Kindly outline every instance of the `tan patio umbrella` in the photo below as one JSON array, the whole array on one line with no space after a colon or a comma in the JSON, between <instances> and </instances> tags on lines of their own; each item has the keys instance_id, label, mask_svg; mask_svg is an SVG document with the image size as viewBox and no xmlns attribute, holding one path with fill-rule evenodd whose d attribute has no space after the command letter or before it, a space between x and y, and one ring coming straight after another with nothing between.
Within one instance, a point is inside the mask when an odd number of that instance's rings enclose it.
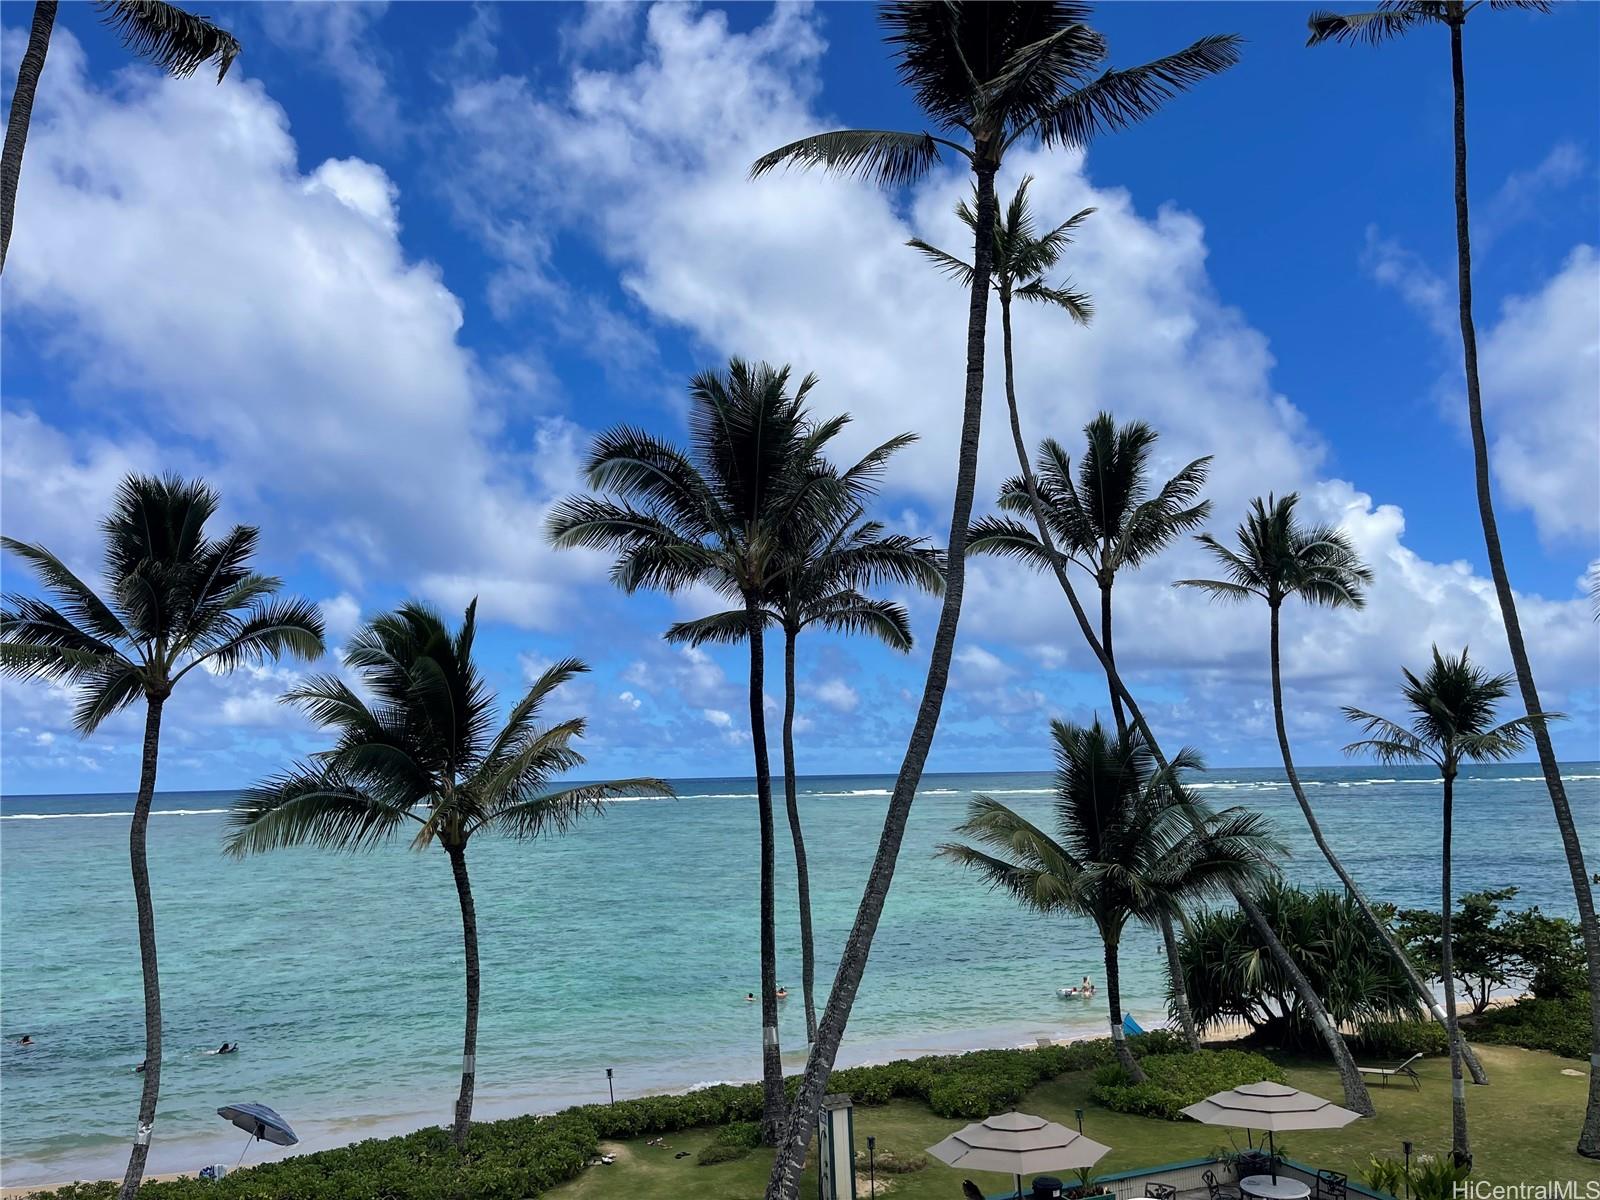
<instances>
[{"instance_id":1,"label":"tan patio umbrella","mask_svg":"<svg viewBox=\"0 0 1600 1200\"><path fill-rule=\"evenodd\" d=\"M1275 1183L1275 1131L1342 1128L1360 1115L1320 1097L1281 1084L1264 1080L1220 1092L1182 1110L1184 1114L1202 1123L1266 1131L1269 1136L1269 1154Z\"/></svg>"},{"instance_id":2,"label":"tan patio umbrella","mask_svg":"<svg viewBox=\"0 0 1600 1200\"><path fill-rule=\"evenodd\" d=\"M966 1126L927 1150L944 1163L976 1171L1014 1174L1019 1198L1024 1174L1090 1167L1109 1151L1110 1147L1044 1118L1012 1111Z\"/></svg>"}]
</instances>

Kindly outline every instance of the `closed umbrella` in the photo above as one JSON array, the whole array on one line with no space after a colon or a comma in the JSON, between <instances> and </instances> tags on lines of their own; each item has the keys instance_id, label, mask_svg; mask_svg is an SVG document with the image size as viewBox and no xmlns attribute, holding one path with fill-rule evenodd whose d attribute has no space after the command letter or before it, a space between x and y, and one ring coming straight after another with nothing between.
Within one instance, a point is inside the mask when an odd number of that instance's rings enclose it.
<instances>
[{"instance_id":1,"label":"closed umbrella","mask_svg":"<svg viewBox=\"0 0 1600 1200\"><path fill-rule=\"evenodd\" d=\"M280 1146L290 1146L298 1143L299 1139L285 1120L272 1109L257 1103L240 1103L223 1106L217 1110L218 1114L250 1134L254 1140L264 1140ZM241 1153L240 1163L251 1142L248 1138L244 1149Z\"/></svg>"},{"instance_id":2,"label":"closed umbrella","mask_svg":"<svg viewBox=\"0 0 1600 1200\"><path fill-rule=\"evenodd\" d=\"M1040 1117L1011 1111L966 1126L927 1150L945 1164L976 1171L1014 1174L1019 1198L1024 1174L1090 1167L1111 1149L1064 1126Z\"/></svg>"},{"instance_id":3,"label":"closed umbrella","mask_svg":"<svg viewBox=\"0 0 1600 1200\"><path fill-rule=\"evenodd\" d=\"M1360 1116L1330 1101L1285 1085L1264 1080L1219 1092L1182 1110L1183 1114L1203 1123L1264 1131L1268 1133L1272 1177L1275 1183L1275 1131L1341 1128Z\"/></svg>"}]
</instances>

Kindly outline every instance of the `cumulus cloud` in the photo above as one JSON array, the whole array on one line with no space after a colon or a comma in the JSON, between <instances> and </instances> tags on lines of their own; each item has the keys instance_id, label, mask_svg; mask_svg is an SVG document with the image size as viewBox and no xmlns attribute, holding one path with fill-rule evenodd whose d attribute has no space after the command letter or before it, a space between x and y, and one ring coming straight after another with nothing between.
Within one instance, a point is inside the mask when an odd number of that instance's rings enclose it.
<instances>
[{"instance_id":1,"label":"cumulus cloud","mask_svg":"<svg viewBox=\"0 0 1600 1200\"><path fill-rule=\"evenodd\" d=\"M406 131L398 99L390 88L375 29L387 11L387 2L302 1L290 4L264 4L254 10L268 36L317 64L334 78L342 94L350 123L378 145L392 148L404 139Z\"/></svg>"}]
</instances>

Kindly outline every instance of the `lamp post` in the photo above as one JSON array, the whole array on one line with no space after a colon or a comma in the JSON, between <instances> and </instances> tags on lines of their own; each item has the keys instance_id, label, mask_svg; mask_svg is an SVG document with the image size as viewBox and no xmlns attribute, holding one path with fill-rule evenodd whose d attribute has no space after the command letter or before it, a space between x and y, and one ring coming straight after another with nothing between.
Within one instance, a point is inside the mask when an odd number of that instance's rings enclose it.
<instances>
[{"instance_id":1,"label":"lamp post","mask_svg":"<svg viewBox=\"0 0 1600 1200\"><path fill-rule=\"evenodd\" d=\"M875 1174L875 1136L869 1135L867 1139L867 1145L869 1156L869 1197L876 1197Z\"/></svg>"},{"instance_id":2,"label":"lamp post","mask_svg":"<svg viewBox=\"0 0 1600 1200\"><path fill-rule=\"evenodd\" d=\"M1405 1163L1405 1175L1404 1179L1406 1196L1409 1198L1409 1186L1410 1180L1409 1165L1413 1147L1412 1141L1404 1140L1402 1144Z\"/></svg>"},{"instance_id":3,"label":"lamp post","mask_svg":"<svg viewBox=\"0 0 1600 1200\"><path fill-rule=\"evenodd\" d=\"M1083 1131L1084 1108L1077 1108L1075 1111L1078 1133L1081 1135Z\"/></svg>"},{"instance_id":4,"label":"lamp post","mask_svg":"<svg viewBox=\"0 0 1600 1200\"><path fill-rule=\"evenodd\" d=\"M615 1098L614 1093L613 1072L613 1068L608 1067L606 1070L606 1075L608 1086L608 1091L610 1099L609 1102L614 1104Z\"/></svg>"}]
</instances>

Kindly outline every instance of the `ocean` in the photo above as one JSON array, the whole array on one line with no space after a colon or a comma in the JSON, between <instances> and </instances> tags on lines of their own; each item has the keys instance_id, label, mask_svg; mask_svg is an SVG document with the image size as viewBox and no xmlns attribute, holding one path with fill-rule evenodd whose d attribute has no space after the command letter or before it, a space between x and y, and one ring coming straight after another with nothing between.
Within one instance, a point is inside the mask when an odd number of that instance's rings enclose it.
<instances>
[{"instance_id":1,"label":"ocean","mask_svg":"<svg viewBox=\"0 0 1600 1200\"><path fill-rule=\"evenodd\" d=\"M458 1082L462 992L460 918L444 854L392 846L352 857L303 848L235 862L219 853L230 792L159 793L149 835L166 1024L161 1103L149 1170L180 1170L237 1158L245 1139L214 1114L221 1103L258 1100L282 1112L312 1148L449 1120ZM606 1099L609 1067L618 1097L759 1075L759 1008L743 998L758 987L757 826L750 780L680 780L680 798L620 802L563 837L523 844L484 836L468 850L481 928L483 985L476 1114L488 1117ZM0 797L1 1124L6 1185L120 1174L137 1109L143 1006L126 852L131 795ZM1047 774L931 774L924 779L840 1063L1102 1032L1104 1003L1059 999L1055 989L1088 974L1103 984L1101 948L1088 921L1032 916L932 854L979 792L1043 817L1050 797ZM1328 836L1370 895L1402 906L1437 905L1439 782L1424 771L1352 766L1302 772ZM1543 782L1529 763L1467 770L1457 790L1456 878L1461 891L1516 884L1519 903L1571 915L1572 891ZM807 776L799 784L811 866L821 989L825 989L860 895L893 779L876 776ZM1314 849L1279 769L1211 771L1196 784L1216 807L1242 803L1269 815L1293 853L1283 866L1290 880L1317 886L1336 882ZM791 990L780 1020L786 1060L798 1070L805 1046L792 866L779 792L779 978ZM1164 1022L1163 965L1155 936L1135 932L1122 948L1125 1007L1146 1026ZM1564 768L1592 868L1600 870L1600 763ZM225 1040L241 1043L237 1056L208 1055ZM284 1153L254 1146L246 1162Z\"/></svg>"}]
</instances>

